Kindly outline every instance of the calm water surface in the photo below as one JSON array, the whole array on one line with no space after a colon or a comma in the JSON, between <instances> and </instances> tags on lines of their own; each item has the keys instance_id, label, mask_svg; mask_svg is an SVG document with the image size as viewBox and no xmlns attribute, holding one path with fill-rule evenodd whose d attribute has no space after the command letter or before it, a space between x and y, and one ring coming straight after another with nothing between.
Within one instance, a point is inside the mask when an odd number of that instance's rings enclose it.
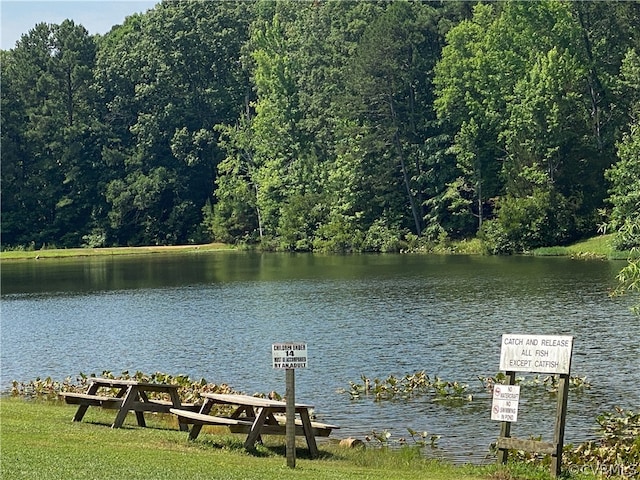
<instances>
[{"instance_id":1,"label":"calm water surface","mask_svg":"<svg viewBox=\"0 0 640 480\"><path fill-rule=\"evenodd\" d=\"M284 391L284 371L271 369L271 343L283 341L307 342L310 368L296 371L296 399L315 405L318 418L343 427L335 435L363 437L373 431L389 430L396 439L407 435L407 428L442 435L436 454L458 461L481 462L499 433L500 424L490 420L490 400L476 377L495 375L498 371L501 333L574 335L573 375L587 377L594 387L582 393L570 393L566 442L579 442L594 436L595 415L616 405L635 410L640 404L640 320L628 311L629 299L609 299L607 293L623 263L555 258L386 255L366 256L328 256L216 252L199 254L2 262L0 384L5 391L13 380L25 381L48 376L59 380L82 373L157 371L228 383L244 393ZM349 381L360 382L361 374L371 377L401 376L418 371L467 384L475 399L461 406L446 406L421 396L408 401L375 402L368 397L354 402L340 389L349 389ZM512 426L512 434L522 438L540 435L551 442L556 399L538 389L522 387L518 422Z\"/></svg>"}]
</instances>

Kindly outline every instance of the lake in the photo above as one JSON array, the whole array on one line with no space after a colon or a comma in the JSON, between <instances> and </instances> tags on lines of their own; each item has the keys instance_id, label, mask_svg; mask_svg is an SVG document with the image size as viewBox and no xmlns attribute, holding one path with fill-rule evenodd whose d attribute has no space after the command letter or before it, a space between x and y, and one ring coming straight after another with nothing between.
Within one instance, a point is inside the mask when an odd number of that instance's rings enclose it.
<instances>
[{"instance_id":1,"label":"lake","mask_svg":"<svg viewBox=\"0 0 640 480\"><path fill-rule=\"evenodd\" d=\"M494 376L499 370L500 340L503 333L574 336L572 376L586 377L592 388L570 393L565 441L575 443L594 437L595 416L616 406L636 410L640 404L640 319L628 310L631 298L610 299L608 293L623 262L561 258L404 255L363 255L343 256L233 252L198 253L5 261L2 265L0 384L7 391L12 380L26 381L49 376L59 381L82 373L161 372L226 384L246 393L285 391L285 373L271 367L271 343L291 341L308 343L309 368L296 370L296 400L316 405L317 418L343 427L331 436L364 438L373 431L390 431L393 440L408 436L407 428L441 435L437 450L428 452L454 461L485 462L490 443L498 437L501 423L490 420L491 398L477 377ZM362 383L361 375L373 378L399 377L423 370L430 376L466 384L474 399L457 404L434 402L432 395L378 402L369 397L351 400L348 382ZM551 442L556 401L543 387L522 386L520 410L511 434L523 438L540 436Z\"/></svg>"}]
</instances>

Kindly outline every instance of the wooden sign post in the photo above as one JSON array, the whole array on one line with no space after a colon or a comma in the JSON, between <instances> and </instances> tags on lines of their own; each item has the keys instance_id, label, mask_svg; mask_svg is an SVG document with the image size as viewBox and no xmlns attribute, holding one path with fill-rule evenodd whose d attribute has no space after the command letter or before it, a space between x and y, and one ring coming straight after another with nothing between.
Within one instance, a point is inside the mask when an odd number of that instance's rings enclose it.
<instances>
[{"instance_id":1,"label":"wooden sign post","mask_svg":"<svg viewBox=\"0 0 640 480\"><path fill-rule=\"evenodd\" d=\"M286 428L286 451L287 465L291 468L295 468L296 462L295 428L295 369L291 368L286 369Z\"/></svg>"},{"instance_id":2,"label":"wooden sign post","mask_svg":"<svg viewBox=\"0 0 640 480\"><path fill-rule=\"evenodd\" d=\"M285 428L287 465L291 468L295 468L296 462L295 433L295 368L307 368L307 345L304 343L294 343L277 343L272 345L272 352L273 368L282 369L286 369L286 419Z\"/></svg>"},{"instance_id":3,"label":"wooden sign post","mask_svg":"<svg viewBox=\"0 0 640 480\"><path fill-rule=\"evenodd\" d=\"M504 334L502 338L500 369L505 371L507 376L507 385L515 385L516 371L526 372L558 374L559 378L555 425L552 443L541 441L519 439L511 436L511 421L502 421L500 435L496 443L498 450L498 461L506 464L508 457L508 450L513 449L552 455L551 470L552 475L559 476L561 472L562 455L563 451L571 360L572 354L573 336L520 335Z\"/></svg>"}]
</instances>

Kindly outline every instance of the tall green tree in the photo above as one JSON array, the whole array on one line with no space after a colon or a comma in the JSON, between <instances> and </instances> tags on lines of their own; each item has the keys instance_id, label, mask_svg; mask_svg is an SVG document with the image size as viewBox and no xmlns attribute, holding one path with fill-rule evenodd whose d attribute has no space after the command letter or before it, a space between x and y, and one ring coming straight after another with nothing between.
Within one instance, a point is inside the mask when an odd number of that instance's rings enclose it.
<instances>
[{"instance_id":1,"label":"tall green tree","mask_svg":"<svg viewBox=\"0 0 640 480\"><path fill-rule=\"evenodd\" d=\"M613 204L612 219L612 226L616 229L615 244L618 249L631 249L627 265L621 269L617 277L618 284L614 292L615 295L630 294L635 296L635 303L631 309L636 313L640 315L640 167L640 101L633 108L633 119L629 131L624 136L618 147L619 160L607 173L612 186L609 201ZM640 67L640 62L635 51L630 51L624 62L625 77L632 80L637 90Z\"/></svg>"},{"instance_id":2,"label":"tall green tree","mask_svg":"<svg viewBox=\"0 0 640 480\"><path fill-rule=\"evenodd\" d=\"M318 229L328 222L332 206L339 201L327 181L335 153L341 122L339 110L344 90L344 64L355 43L342 28L352 17L354 8L365 8L361 3L331 1L318 3L280 2L259 2L250 42L247 46L246 65L251 72L255 94L235 125L221 126L227 158L220 164L216 194L215 219L219 238L224 238L228 232L243 230L256 239L274 239L279 248L305 250L311 249Z\"/></svg>"},{"instance_id":3,"label":"tall green tree","mask_svg":"<svg viewBox=\"0 0 640 480\"><path fill-rule=\"evenodd\" d=\"M498 218L520 251L545 245L562 244L580 235L580 226L576 221L589 213L580 210L588 194L584 189L591 177L581 167L581 163L597 157L593 144L583 140L589 138L589 121L581 95L584 82L584 69L567 50L561 52L554 46L545 56L541 55L528 74L517 83L513 92L518 100L508 106L509 120L504 132L505 146L508 153L503 168L506 184L506 197L501 203Z\"/></svg>"},{"instance_id":4,"label":"tall green tree","mask_svg":"<svg viewBox=\"0 0 640 480\"><path fill-rule=\"evenodd\" d=\"M358 44L351 73L349 77L355 100L353 113L358 122L364 126L361 147L370 154L366 168L371 180L369 190L378 197L370 204L378 209L370 211L373 217L383 219L388 225L410 230L416 235L422 235L425 225L428 183L429 157L426 140L437 136L438 132L432 107L433 99L432 71L438 57L442 40L439 31L439 12L429 4L402 1L390 3L368 26Z\"/></svg>"},{"instance_id":5,"label":"tall green tree","mask_svg":"<svg viewBox=\"0 0 640 480\"><path fill-rule=\"evenodd\" d=\"M28 175L26 158L24 134L26 129L27 118L22 97L16 83L18 68L12 51L0 51L0 90L1 94L0 117L0 129L2 152L2 160L0 164L2 184L0 191L0 206L2 210L2 246L8 246L24 245L36 240L31 236L31 230L36 227L34 218L28 216L34 212L27 203L30 199L27 194L26 185Z\"/></svg>"},{"instance_id":6,"label":"tall green tree","mask_svg":"<svg viewBox=\"0 0 640 480\"><path fill-rule=\"evenodd\" d=\"M202 210L211 200L216 165L219 160L215 125L234 117L246 94L247 82L240 67L240 49L246 39L250 2L161 2L145 15L130 17L124 25L111 31L103 41L96 71L97 82L107 109L105 113L114 139L103 152L105 161L114 167L112 179L106 187L106 198L110 205L109 217L111 242L122 244L169 244L203 240L199 232L203 217Z\"/></svg>"},{"instance_id":7,"label":"tall green tree","mask_svg":"<svg viewBox=\"0 0 640 480\"><path fill-rule=\"evenodd\" d=\"M612 207L610 218L610 229L616 233L616 247L622 250L640 247L640 86L640 57L634 48L627 53L623 62L619 88L631 102L631 108L629 112L629 126L618 145L618 161L605 173L610 185L608 200Z\"/></svg>"},{"instance_id":8,"label":"tall green tree","mask_svg":"<svg viewBox=\"0 0 640 480\"><path fill-rule=\"evenodd\" d=\"M83 27L66 20L59 25L39 24L17 42L16 47L5 55L8 61L3 67L3 82L9 91L3 90L3 100L10 91L14 96L11 107L15 108L3 114L3 243L41 245L46 243L67 246L79 245L90 228L87 222L95 208L100 208L99 188L99 151L102 133L100 122L94 115L94 98L90 87L96 48L94 40Z\"/></svg>"},{"instance_id":9,"label":"tall green tree","mask_svg":"<svg viewBox=\"0 0 640 480\"><path fill-rule=\"evenodd\" d=\"M463 200L465 192L471 191L476 202L474 213L480 217L497 215L498 224L487 227L495 234L495 227L510 239L513 248L521 249L569 241L594 231L596 214L604 199L602 174L614 160L614 131L621 126L611 114L617 101L613 94L611 78L616 67L620 65L619 47L606 49L603 26L623 17L619 12L606 14L609 23L593 19L595 10L589 6L563 2L511 2L476 6L472 21L462 22L451 30L436 72L438 95L436 106L440 118L456 132L452 150L457 156L462 176L453 185ZM462 207L469 204L468 200L458 202Z\"/></svg>"},{"instance_id":10,"label":"tall green tree","mask_svg":"<svg viewBox=\"0 0 640 480\"><path fill-rule=\"evenodd\" d=\"M281 1L257 3L257 18L247 50L247 68L251 71L256 95L235 125L221 126L227 158L219 165L214 224L218 238L227 238L231 231L276 239L280 248L340 251L394 249L393 243L410 231L421 235L428 210L430 229L436 231L440 220L443 172L452 173L440 165L449 159L431 105L433 100L432 71L443 41L442 33L459 13L417 2L349 2L335 1L302 3Z\"/></svg>"},{"instance_id":11,"label":"tall green tree","mask_svg":"<svg viewBox=\"0 0 640 480\"><path fill-rule=\"evenodd\" d=\"M253 69L252 77L256 88L257 99L246 106L245 113L236 127L219 127L224 131L227 159L218 167L222 177L233 176L237 178L223 178L218 181L218 199L224 202L216 208L219 214L239 216L236 208L253 210L258 236L263 241L266 235L272 238L276 236L279 219L280 207L287 197L288 169L301 155L297 146L297 106L293 67L287 54L288 47L280 16L276 13L266 18L259 18L253 27L250 53ZM231 203L236 207L230 212ZM224 223L219 219L218 224Z\"/></svg>"},{"instance_id":12,"label":"tall green tree","mask_svg":"<svg viewBox=\"0 0 640 480\"><path fill-rule=\"evenodd\" d=\"M436 99L434 103L436 111L444 126L452 132L453 143L450 152L456 156L459 174L454 181L449 182L446 197L450 199L448 204L451 214L459 218L465 234L473 232L470 223L475 218L476 229L479 229L490 208L490 199L500 194L503 189L498 177L502 152L497 141L511 79L518 68L518 58L507 48L498 53L491 43L500 39L488 34L496 22L498 5L475 5L473 19L464 20L450 30L447 35L447 44L442 51L442 57L435 68Z\"/></svg>"}]
</instances>

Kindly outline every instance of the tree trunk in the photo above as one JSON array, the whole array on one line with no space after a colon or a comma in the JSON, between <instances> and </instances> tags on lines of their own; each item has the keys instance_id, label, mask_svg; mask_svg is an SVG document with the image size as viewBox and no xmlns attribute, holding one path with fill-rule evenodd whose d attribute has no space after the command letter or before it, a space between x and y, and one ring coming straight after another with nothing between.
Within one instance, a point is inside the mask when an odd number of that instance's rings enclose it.
<instances>
[{"instance_id":1,"label":"tree trunk","mask_svg":"<svg viewBox=\"0 0 640 480\"><path fill-rule=\"evenodd\" d=\"M410 180L405 161L401 144L395 107L392 95L389 95L389 104L391 112L392 122L395 127L394 142L400 163L404 183L411 209L417 235L421 237L422 230L421 223L421 219L416 208L415 200L411 191Z\"/></svg>"},{"instance_id":2,"label":"tree trunk","mask_svg":"<svg viewBox=\"0 0 640 480\"><path fill-rule=\"evenodd\" d=\"M400 141L397 130L394 136L394 141L397 151L400 162L402 172L403 176L403 180L409 201L411 209L412 214L414 221L417 235L420 236L422 231L420 218L417 211L414 198L411 192L409 175L408 174Z\"/></svg>"}]
</instances>

